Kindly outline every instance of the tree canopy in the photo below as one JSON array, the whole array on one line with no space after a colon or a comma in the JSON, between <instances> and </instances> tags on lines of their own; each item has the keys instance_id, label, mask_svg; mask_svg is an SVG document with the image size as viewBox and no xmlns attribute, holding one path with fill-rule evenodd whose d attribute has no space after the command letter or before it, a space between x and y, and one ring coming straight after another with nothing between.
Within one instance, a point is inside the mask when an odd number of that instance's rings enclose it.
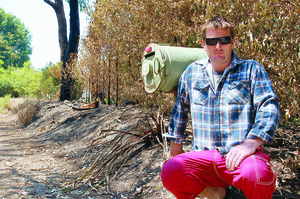
<instances>
[{"instance_id":1,"label":"tree canopy","mask_svg":"<svg viewBox=\"0 0 300 199\"><path fill-rule=\"evenodd\" d=\"M31 41L31 36L29 31L20 20L15 16L9 13L5 13L5 11L0 7L0 60L2 60L2 67L6 69L8 66L17 67L22 67L26 61L30 60L30 56L32 52Z\"/></svg>"}]
</instances>

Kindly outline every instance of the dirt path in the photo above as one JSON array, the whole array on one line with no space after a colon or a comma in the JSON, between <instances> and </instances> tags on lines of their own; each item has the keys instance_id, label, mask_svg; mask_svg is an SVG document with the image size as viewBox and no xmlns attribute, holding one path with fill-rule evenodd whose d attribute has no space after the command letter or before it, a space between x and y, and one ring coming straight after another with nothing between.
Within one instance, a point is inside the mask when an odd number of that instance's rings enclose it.
<instances>
[{"instance_id":1,"label":"dirt path","mask_svg":"<svg viewBox=\"0 0 300 199\"><path fill-rule=\"evenodd\" d=\"M73 172L74 166L63 159L59 159L56 157L58 152L60 151L59 146L48 146L44 144L39 145L35 144L37 134L32 134L26 129L22 129L18 127L16 115L2 114L0 117L0 174L0 197L7 198L26 198L30 196L50 197L56 190L62 182L66 183L71 180L69 174Z\"/></svg>"}]
</instances>

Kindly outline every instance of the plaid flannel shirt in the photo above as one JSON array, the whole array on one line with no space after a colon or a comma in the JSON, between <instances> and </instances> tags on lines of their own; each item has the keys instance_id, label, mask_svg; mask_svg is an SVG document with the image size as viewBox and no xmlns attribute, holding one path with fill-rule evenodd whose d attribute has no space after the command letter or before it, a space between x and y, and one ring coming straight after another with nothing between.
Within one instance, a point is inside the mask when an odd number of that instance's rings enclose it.
<instances>
[{"instance_id":1,"label":"plaid flannel shirt","mask_svg":"<svg viewBox=\"0 0 300 199\"><path fill-rule=\"evenodd\" d=\"M211 150L218 149L223 156L234 146L242 143L248 138L260 138L267 143L271 143L280 117L278 96L275 93L268 75L263 66L253 60L241 60L237 58L235 51L233 51L231 64L224 72L215 90L213 84L206 69L209 62L208 58L196 61L190 65L181 76L179 81L177 98L170 121L169 130L164 136L169 138L176 143L182 143L188 119L188 113L191 112L193 139L192 150Z\"/></svg>"}]
</instances>

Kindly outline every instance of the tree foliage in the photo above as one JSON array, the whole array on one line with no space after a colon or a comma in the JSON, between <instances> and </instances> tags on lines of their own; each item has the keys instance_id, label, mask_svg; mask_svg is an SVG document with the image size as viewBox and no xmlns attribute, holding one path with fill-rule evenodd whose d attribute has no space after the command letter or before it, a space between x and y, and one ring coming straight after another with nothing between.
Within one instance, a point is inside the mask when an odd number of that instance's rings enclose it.
<instances>
[{"instance_id":1,"label":"tree foliage","mask_svg":"<svg viewBox=\"0 0 300 199\"><path fill-rule=\"evenodd\" d=\"M61 66L58 64L49 64L49 65L42 69L41 72L40 91L41 89L40 95L52 99L59 99L60 94L61 78L62 74L61 70Z\"/></svg>"},{"instance_id":2,"label":"tree foliage","mask_svg":"<svg viewBox=\"0 0 300 199\"><path fill-rule=\"evenodd\" d=\"M22 67L25 62L29 61L29 56L32 52L31 43L31 36L29 31L20 20L15 16L9 13L5 13L5 11L0 7L0 60L2 67L6 69L10 66L15 67Z\"/></svg>"},{"instance_id":3,"label":"tree foliage","mask_svg":"<svg viewBox=\"0 0 300 199\"><path fill-rule=\"evenodd\" d=\"M12 97L42 97L54 99L58 99L59 93L61 74L61 67L58 65L50 65L40 71L36 70L32 68L29 61L24 64L24 67L19 68L13 67L9 67L8 69L0 68L0 97L8 95Z\"/></svg>"},{"instance_id":4,"label":"tree foliage","mask_svg":"<svg viewBox=\"0 0 300 199\"><path fill-rule=\"evenodd\" d=\"M202 47L200 27L213 15L222 15L234 23L236 27L236 44L235 49L241 59L254 59L263 64L270 75L276 91L280 99L281 111L287 117L299 117L300 111L300 90L299 49L300 27L299 21L300 9L300 1L280 1L276 0L268 1L238 0L206 0L202 1L192 0L169 0L149 0L145 1L137 0L98 0L90 11L90 23L87 36L82 42L83 44L81 52L80 62L77 66L84 80L89 86L95 98L99 92L111 90L111 96L120 100L127 98L137 100L141 102L157 104L162 102L171 103L165 94L162 101L159 95L145 93L141 80L141 62L144 49L149 43L168 44L176 46L189 47Z\"/></svg>"},{"instance_id":5,"label":"tree foliage","mask_svg":"<svg viewBox=\"0 0 300 199\"><path fill-rule=\"evenodd\" d=\"M31 97L36 95L40 93L40 73L32 68L31 69L30 64L31 63L27 62L24 67L20 68L10 67L7 69L0 68L0 96L4 96L8 94L12 96L13 97L25 96L29 96Z\"/></svg>"}]
</instances>

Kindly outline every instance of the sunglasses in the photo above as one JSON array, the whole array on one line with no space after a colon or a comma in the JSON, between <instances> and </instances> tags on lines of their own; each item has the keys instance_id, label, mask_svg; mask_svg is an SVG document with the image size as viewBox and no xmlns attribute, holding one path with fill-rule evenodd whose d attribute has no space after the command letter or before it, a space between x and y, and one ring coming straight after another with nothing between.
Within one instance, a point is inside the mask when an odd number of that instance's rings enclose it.
<instances>
[{"instance_id":1,"label":"sunglasses","mask_svg":"<svg viewBox=\"0 0 300 199\"><path fill-rule=\"evenodd\" d=\"M212 38L206 38L205 41L206 45L209 46L215 46L218 42L219 41L221 45L226 45L231 43L232 39L232 37L230 36L225 36L227 37Z\"/></svg>"}]
</instances>

